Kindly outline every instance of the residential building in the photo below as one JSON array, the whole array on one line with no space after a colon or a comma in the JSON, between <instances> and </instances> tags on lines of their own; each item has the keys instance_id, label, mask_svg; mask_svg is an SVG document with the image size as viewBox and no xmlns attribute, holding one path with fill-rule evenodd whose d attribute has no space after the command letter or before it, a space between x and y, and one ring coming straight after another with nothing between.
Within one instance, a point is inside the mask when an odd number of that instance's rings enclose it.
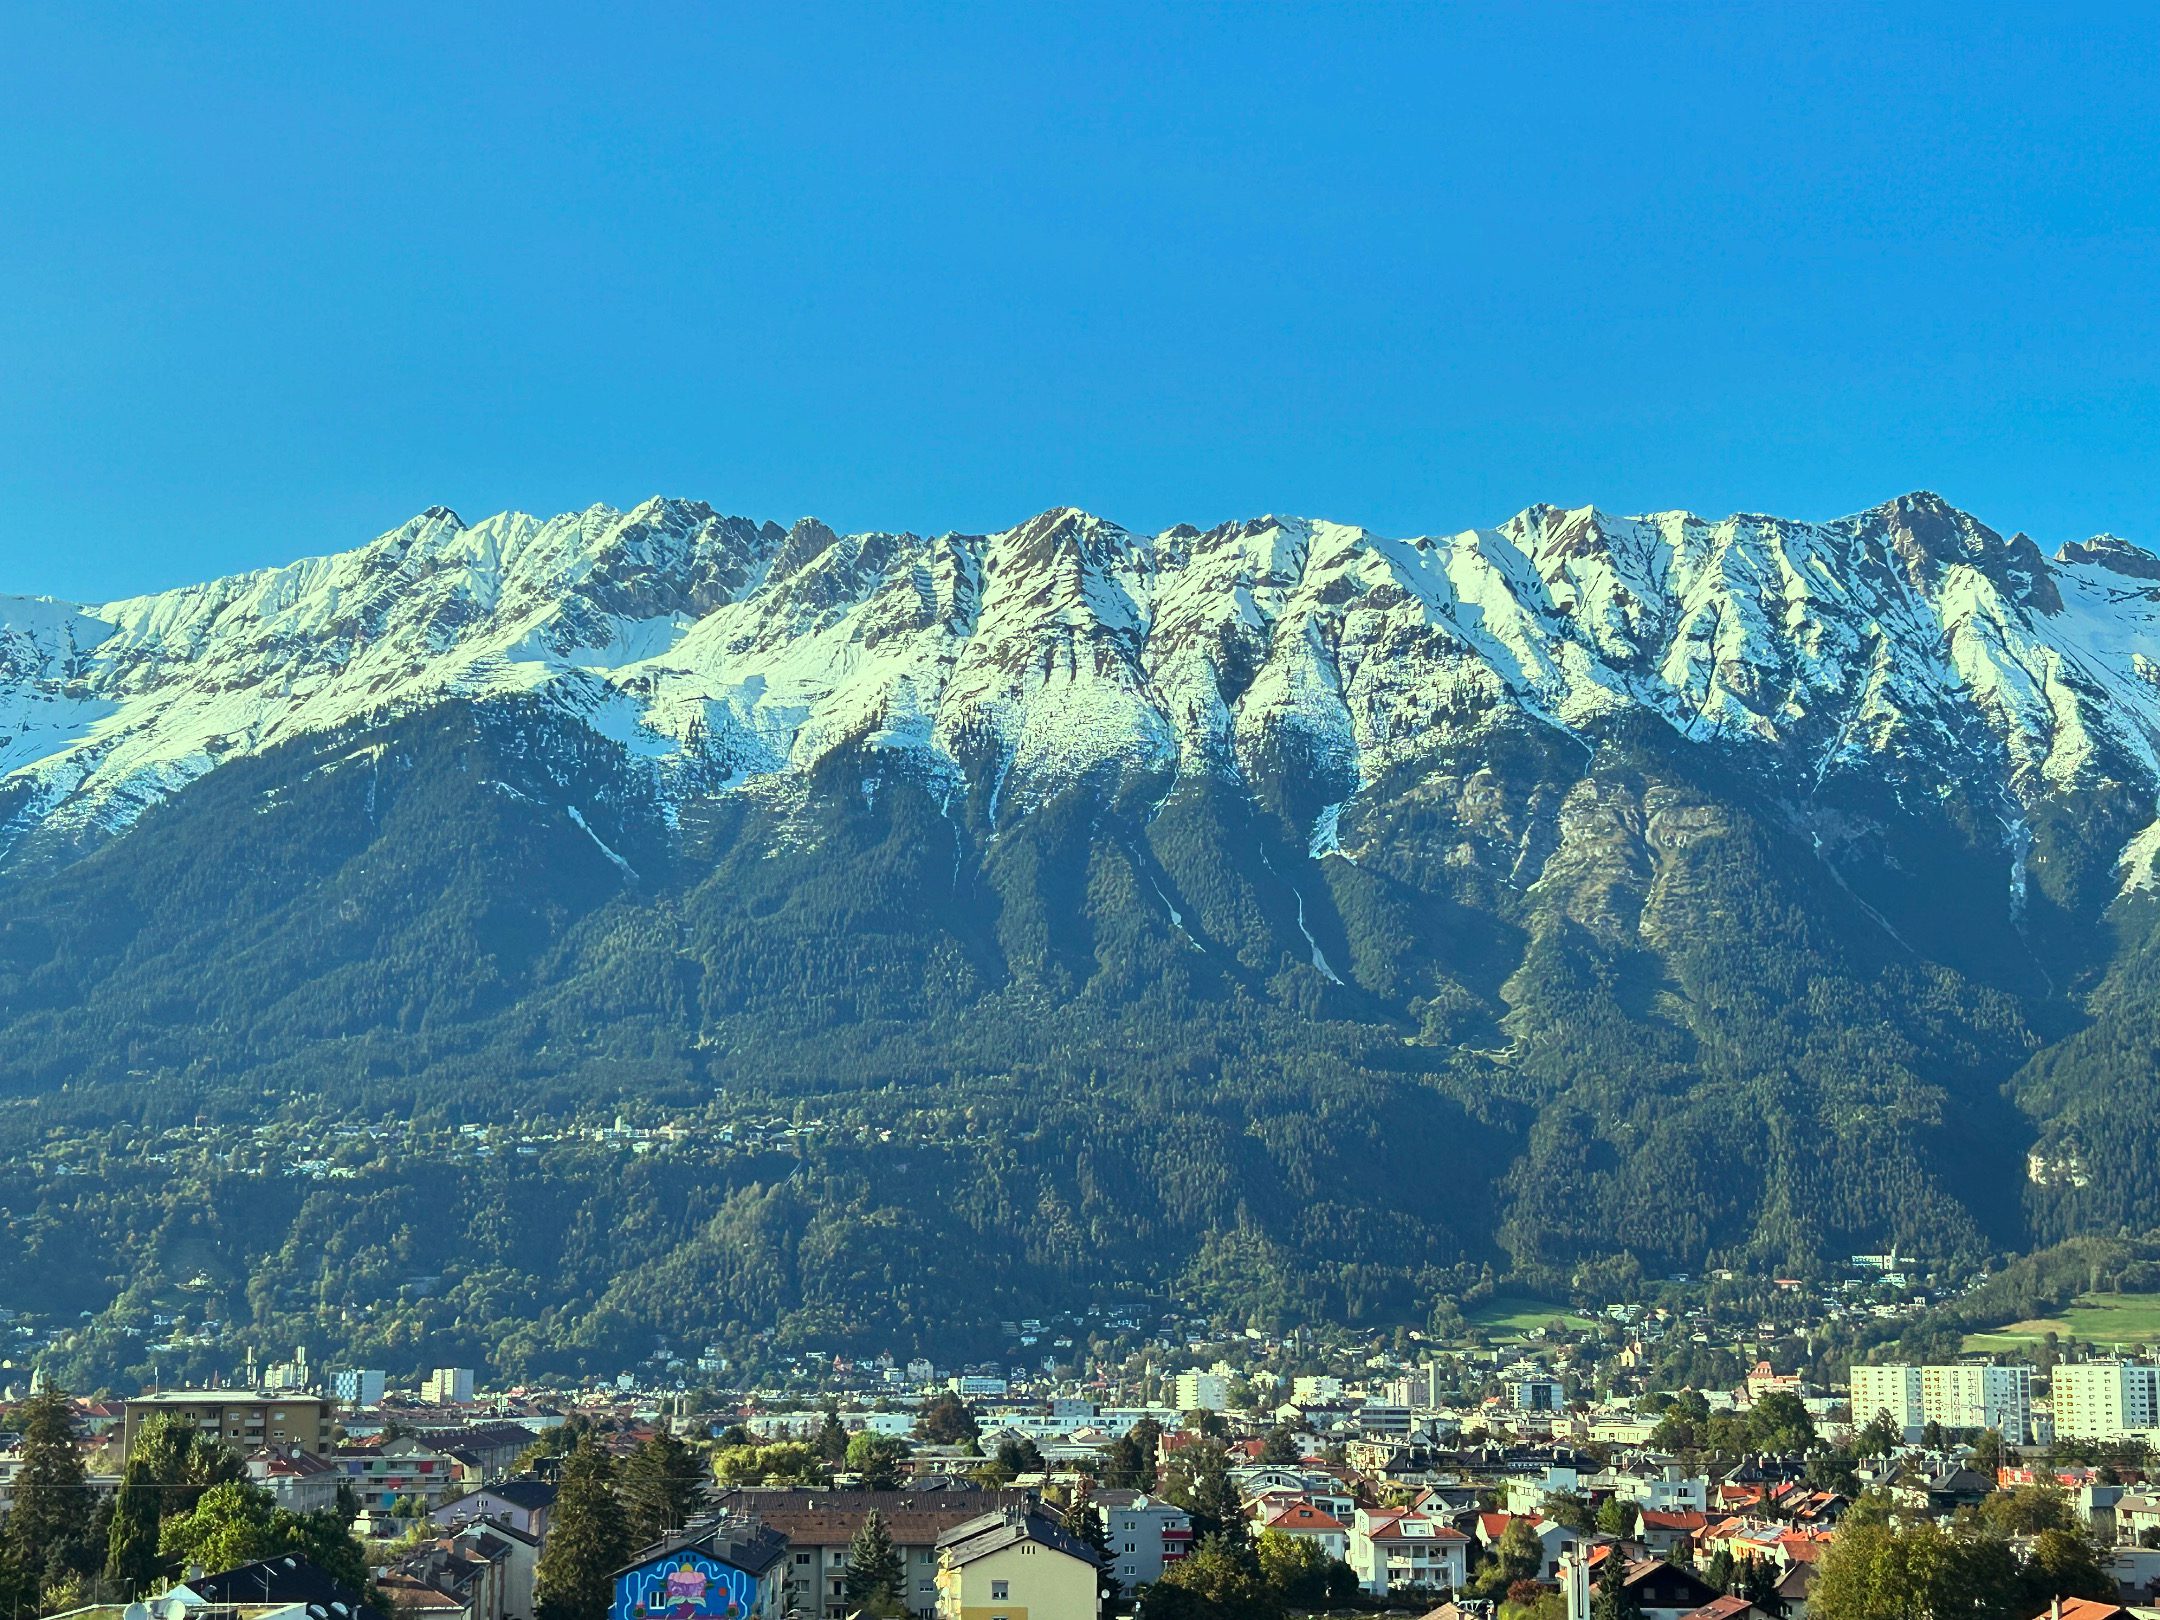
<instances>
[{"instance_id":1,"label":"residential building","mask_svg":"<svg viewBox=\"0 0 2160 1620\"><path fill-rule=\"evenodd\" d=\"M388 1520L404 1503L417 1502L428 1512L469 1485L454 1460L408 1435L367 1445L349 1445L338 1449L331 1458L358 1496L363 1514L372 1520Z\"/></svg>"},{"instance_id":2,"label":"residential building","mask_svg":"<svg viewBox=\"0 0 2160 1620\"><path fill-rule=\"evenodd\" d=\"M1456 1591L1465 1582L1469 1537L1431 1515L1396 1509L1357 1508L1350 1529L1347 1560L1367 1594L1381 1598L1404 1588Z\"/></svg>"},{"instance_id":3,"label":"residential building","mask_svg":"<svg viewBox=\"0 0 2160 1620\"><path fill-rule=\"evenodd\" d=\"M1903 1434L1914 1435L1927 1423L1922 1395L1921 1368L1911 1365L1853 1365L1850 1375L1852 1421L1855 1429L1864 1427L1879 1415L1887 1415Z\"/></svg>"},{"instance_id":4,"label":"residential building","mask_svg":"<svg viewBox=\"0 0 2160 1620\"><path fill-rule=\"evenodd\" d=\"M939 1538L938 1620L1097 1620L1099 1609L1099 1561L1094 1551L1039 1508L1012 1506L963 1523Z\"/></svg>"},{"instance_id":5,"label":"residential building","mask_svg":"<svg viewBox=\"0 0 2160 1620\"><path fill-rule=\"evenodd\" d=\"M1428 1411L1445 1406L1452 1392L1441 1367L1433 1362L1419 1366L1390 1386L1390 1400L1417 1410Z\"/></svg>"},{"instance_id":6,"label":"residential building","mask_svg":"<svg viewBox=\"0 0 2160 1620\"><path fill-rule=\"evenodd\" d=\"M1175 1380L1175 1405L1180 1412L1199 1410L1221 1412L1231 1409L1229 1396L1231 1376L1227 1369L1218 1364L1216 1368L1205 1372L1194 1370L1179 1373Z\"/></svg>"},{"instance_id":7,"label":"residential building","mask_svg":"<svg viewBox=\"0 0 2160 1620\"><path fill-rule=\"evenodd\" d=\"M559 1487L555 1482L526 1477L489 1484L446 1501L431 1510L430 1517L434 1524L447 1528L484 1519L507 1525L538 1543L544 1543Z\"/></svg>"},{"instance_id":8,"label":"residential building","mask_svg":"<svg viewBox=\"0 0 2160 1620\"><path fill-rule=\"evenodd\" d=\"M340 1473L330 1460L294 1447L264 1448L249 1454L243 1463L250 1478L267 1491L276 1505L298 1514L336 1506Z\"/></svg>"},{"instance_id":9,"label":"residential building","mask_svg":"<svg viewBox=\"0 0 2160 1620\"><path fill-rule=\"evenodd\" d=\"M1968 1467L1950 1466L1933 1473L1915 1473L1899 1479L1890 1486L1891 1496L1901 1505L1937 1516L1947 1515L1962 1507L1975 1507L1996 1489L1996 1481L1987 1474Z\"/></svg>"},{"instance_id":10,"label":"residential building","mask_svg":"<svg viewBox=\"0 0 2160 1620\"><path fill-rule=\"evenodd\" d=\"M1551 1464L1537 1472L1515 1476L1505 1481L1502 1496L1502 1506L1508 1513L1520 1516L1536 1516L1544 1503L1555 1495L1582 1494L1580 1472L1575 1466L1564 1464Z\"/></svg>"},{"instance_id":11,"label":"residential building","mask_svg":"<svg viewBox=\"0 0 2160 1620\"><path fill-rule=\"evenodd\" d=\"M487 1478L500 1478L540 1437L535 1430L516 1422L445 1427L430 1427L417 1430L417 1437L437 1449L458 1458Z\"/></svg>"},{"instance_id":12,"label":"residential building","mask_svg":"<svg viewBox=\"0 0 2160 1620\"><path fill-rule=\"evenodd\" d=\"M1640 1511L1636 1535L1650 1553L1658 1557L1685 1556L1691 1552L1696 1539L1707 1530L1709 1522L1706 1514L1699 1510L1671 1511L1645 1508Z\"/></svg>"},{"instance_id":13,"label":"residential building","mask_svg":"<svg viewBox=\"0 0 2160 1620\"><path fill-rule=\"evenodd\" d=\"M1658 1559L1648 1558L1629 1562L1623 1581L1632 1609L1645 1620L1678 1620L1697 1613L1725 1596L1691 1570ZM1619 1555L1613 1546L1597 1546L1581 1552L1571 1552L1559 1573L1567 1620L1590 1620L1598 1567L1604 1557Z\"/></svg>"},{"instance_id":14,"label":"residential building","mask_svg":"<svg viewBox=\"0 0 2160 1620\"><path fill-rule=\"evenodd\" d=\"M1312 1541L1317 1544L1325 1555L1345 1562L1349 1562L1350 1530L1340 1517L1308 1500L1299 1499L1279 1504L1260 1516L1259 1527L1262 1532L1271 1531Z\"/></svg>"},{"instance_id":15,"label":"residential building","mask_svg":"<svg viewBox=\"0 0 2160 1620\"><path fill-rule=\"evenodd\" d=\"M2031 1427L2031 1368L1973 1364L1854 1366L1851 1371L1851 1403L1854 1427L1863 1427L1879 1413L1886 1413L1910 1441L1931 1421L1950 1431L1994 1429L2012 1444L2026 1443Z\"/></svg>"},{"instance_id":16,"label":"residential building","mask_svg":"<svg viewBox=\"0 0 2160 1620\"><path fill-rule=\"evenodd\" d=\"M1566 1558L1578 1551L1586 1538L1583 1534L1555 1520L1549 1520L1535 1514L1512 1515L1502 1512L1481 1512L1475 1517L1476 1539L1488 1551L1497 1546L1511 1523L1519 1520L1528 1524L1541 1544L1541 1565L1537 1578L1550 1582L1560 1581Z\"/></svg>"},{"instance_id":17,"label":"residential building","mask_svg":"<svg viewBox=\"0 0 2160 1620\"><path fill-rule=\"evenodd\" d=\"M906 1589L902 1598L915 1617L933 1615L938 1603L939 1538L949 1531L992 1510L1028 1506L1033 1499L1023 1491L985 1491L966 1483L946 1488L886 1491L843 1491L796 1487L745 1487L724 1491L715 1501L720 1511L757 1520L785 1536L789 1544L783 1576L785 1608L829 1620L845 1615L844 1582L850 1545L870 1508L876 1507L902 1561Z\"/></svg>"},{"instance_id":18,"label":"residential building","mask_svg":"<svg viewBox=\"0 0 2160 1620\"><path fill-rule=\"evenodd\" d=\"M2130 1362L2094 1362L2056 1366L2053 1373L2052 1409L2056 1436L2064 1438L2114 1439L2160 1427L2160 1366Z\"/></svg>"},{"instance_id":19,"label":"residential building","mask_svg":"<svg viewBox=\"0 0 2160 1620\"><path fill-rule=\"evenodd\" d=\"M639 1552L617 1575L609 1620L641 1620L662 1615L688 1620L778 1620L785 1610L785 1574L788 1545L785 1535L752 1521L724 1515L695 1524Z\"/></svg>"},{"instance_id":20,"label":"residential building","mask_svg":"<svg viewBox=\"0 0 2160 1620\"><path fill-rule=\"evenodd\" d=\"M535 1592L540 1541L508 1524L491 1518L461 1523L442 1539L486 1561L491 1568L491 1598L499 1607L498 1620L531 1620L536 1613Z\"/></svg>"},{"instance_id":21,"label":"residential building","mask_svg":"<svg viewBox=\"0 0 2160 1620\"><path fill-rule=\"evenodd\" d=\"M471 1368L435 1368L422 1384L421 1395L422 1401L439 1405L457 1405L470 1404L474 1397L474 1373Z\"/></svg>"},{"instance_id":22,"label":"residential building","mask_svg":"<svg viewBox=\"0 0 2160 1620\"><path fill-rule=\"evenodd\" d=\"M1194 1539L1190 1519L1184 1510L1135 1489L1106 1489L1095 1492L1089 1500L1103 1527L1112 1572L1126 1595L1161 1578L1165 1569L1185 1557Z\"/></svg>"},{"instance_id":23,"label":"residential building","mask_svg":"<svg viewBox=\"0 0 2160 1620\"><path fill-rule=\"evenodd\" d=\"M420 1544L379 1575L377 1583L401 1620L529 1620L532 1613L532 1583L538 1552L530 1540L492 1526L476 1524ZM513 1607L511 1590L518 1577L513 1564L521 1556L525 1567L522 1573L522 1607Z\"/></svg>"},{"instance_id":24,"label":"residential building","mask_svg":"<svg viewBox=\"0 0 2160 1620\"><path fill-rule=\"evenodd\" d=\"M1359 1409L1357 1420L1359 1427L1365 1434L1390 1437L1408 1437L1412 1427L1412 1415L1410 1406L1369 1402Z\"/></svg>"},{"instance_id":25,"label":"residential building","mask_svg":"<svg viewBox=\"0 0 2160 1620\"><path fill-rule=\"evenodd\" d=\"M336 1410L336 1401L316 1396L240 1390L174 1390L149 1393L125 1402L123 1444L131 1448L141 1423L156 1413L179 1414L204 1434L220 1438L244 1455L267 1446L322 1455L330 1450L330 1434Z\"/></svg>"},{"instance_id":26,"label":"residential building","mask_svg":"<svg viewBox=\"0 0 2160 1620\"><path fill-rule=\"evenodd\" d=\"M199 1609L222 1615L246 1615L249 1620L322 1620L328 1616L358 1616L364 1614L363 1595L345 1588L301 1553L288 1553L214 1574L193 1576L150 1599L150 1612L162 1616L177 1616Z\"/></svg>"},{"instance_id":27,"label":"residential building","mask_svg":"<svg viewBox=\"0 0 2160 1620\"><path fill-rule=\"evenodd\" d=\"M1710 1484L1707 1476L1689 1471L1678 1463L1647 1463L1629 1468L1613 1468L1590 1478L1589 1485L1636 1504L1639 1509L1664 1513L1706 1512L1709 1505Z\"/></svg>"},{"instance_id":28,"label":"residential building","mask_svg":"<svg viewBox=\"0 0 2160 1620\"><path fill-rule=\"evenodd\" d=\"M332 1390L340 1405L348 1409L371 1408L381 1403L387 1384L387 1373L379 1369L345 1369L332 1374Z\"/></svg>"}]
</instances>

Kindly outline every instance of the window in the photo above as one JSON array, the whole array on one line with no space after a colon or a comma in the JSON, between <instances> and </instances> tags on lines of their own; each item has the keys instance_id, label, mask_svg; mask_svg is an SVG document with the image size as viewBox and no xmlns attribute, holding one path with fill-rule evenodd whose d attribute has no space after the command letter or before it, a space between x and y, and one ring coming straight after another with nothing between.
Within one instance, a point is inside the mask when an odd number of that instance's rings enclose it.
<instances>
[{"instance_id":1,"label":"window","mask_svg":"<svg viewBox=\"0 0 2160 1620\"><path fill-rule=\"evenodd\" d=\"M812 1554L808 1552L798 1552L795 1556L795 1562L799 1565L807 1565L811 1563L812 1559Z\"/></svg>"},{"instance_id":2,"label":"window","mask_svg":"<svg viewBox=\"0 0 2160 1620\"><path fill-rule=\"evenodd\" d=\"M999 1602L1010 1601L1009 1582L1005 1580L993 1580L991 1584L991 1598L993 1602Z\"/></svg>"}]
</instances>

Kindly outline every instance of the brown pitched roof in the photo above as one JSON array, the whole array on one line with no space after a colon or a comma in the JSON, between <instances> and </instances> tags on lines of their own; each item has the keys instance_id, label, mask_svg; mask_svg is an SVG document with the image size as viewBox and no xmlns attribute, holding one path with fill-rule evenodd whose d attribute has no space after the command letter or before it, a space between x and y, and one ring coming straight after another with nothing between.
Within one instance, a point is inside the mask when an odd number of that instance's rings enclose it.
<instances>
[{"instance_id":1,"label":"brown pitched roof","mask_svg":"<svg viewBox=\"0 0 2160 1620\"><path fill-rule=\"evenodd\" d=\"M844 1491L809 1488L743 1487L721 1492L715 1504L721 1509L747 1512L786 1535L794 1546L843 1546L850 1542L872 1506L877 1508L894 1543L905 1546L932 1546L946 1531L992 1511L1032 1505L1034 1497L1023 1491L947 1490L923 1491Z\"/></svg>"}]
</instances>

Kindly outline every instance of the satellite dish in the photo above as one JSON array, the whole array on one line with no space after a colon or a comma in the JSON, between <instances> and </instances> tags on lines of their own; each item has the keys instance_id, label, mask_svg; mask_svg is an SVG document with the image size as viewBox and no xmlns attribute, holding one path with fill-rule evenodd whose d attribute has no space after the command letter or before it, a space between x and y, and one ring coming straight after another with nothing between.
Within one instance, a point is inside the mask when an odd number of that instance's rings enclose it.
<instances>
[{"instance_id":1,"label":"satellite dish","mask_svg":"<svg viewBox=\"0 0 2160 1620\"><path fill-rule=\"evenodd\" d=\"M122 1620L152 1620L150 1607L139 1601L128 1603L123 1612Z\"/></svg>"}]
</instances>

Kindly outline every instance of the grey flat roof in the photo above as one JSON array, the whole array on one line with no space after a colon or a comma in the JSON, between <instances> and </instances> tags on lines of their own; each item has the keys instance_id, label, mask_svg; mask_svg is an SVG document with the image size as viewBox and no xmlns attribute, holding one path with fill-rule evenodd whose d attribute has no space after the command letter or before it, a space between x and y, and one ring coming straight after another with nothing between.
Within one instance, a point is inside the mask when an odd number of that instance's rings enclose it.
<instances>
[{"instance_id":1,"label":"grey flat roof","mask_svg":"<svg viewBox=\"0 0 2160 1620\"><path fill-rule=\"evenodd\" d=\"M287 1404L326 1403L330 1397L304 1393L279 1391L272 1392L232 1389L203 1389L199 1390L169 1390L152 1392L126 1399L126 1405L157 1404L203 1404L212 1403Z\"/></svg>"}]
</instances>

